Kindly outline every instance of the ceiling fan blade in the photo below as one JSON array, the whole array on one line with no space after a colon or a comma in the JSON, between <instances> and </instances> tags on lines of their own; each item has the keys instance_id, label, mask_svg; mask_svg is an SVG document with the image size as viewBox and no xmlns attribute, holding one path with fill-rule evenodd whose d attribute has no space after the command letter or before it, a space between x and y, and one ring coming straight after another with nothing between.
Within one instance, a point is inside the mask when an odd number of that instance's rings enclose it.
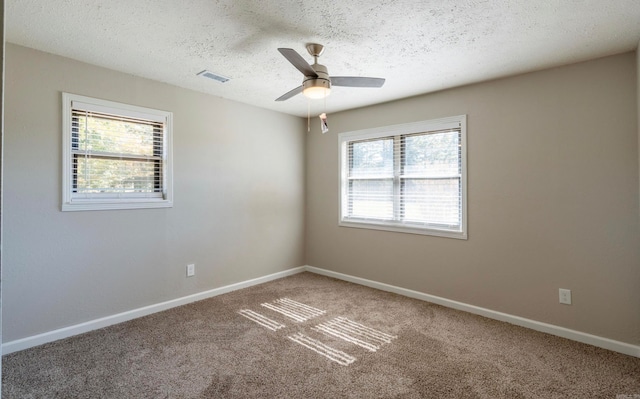
<instances>
[{"instance_id":1,"label":"ceiling fan blade","mask_svg":"<svg viewBox=\"0 0 640 399\"><path fill-rule=\"evenodd\" d=\"M286 93L275 100L276 101L284 101L298 94L302 93L303 86L300 86Z\"/></svg>"},{"instance_id":2,"label":"ceiling fan blade","mask_svg":"<svg viewBox=\"0 0 640 399\"><path fill-rule=\"evenodd\" d=\"M341 76L335 77L330 77L332 86L358 87L382 87L385 82L384 78L358 77Z\"/></svg>"},{"instance_id":3,"label":"ceiling fan blade","mask_svg":"<svg viewBox=\"0 0 640 399\"><path fill-rule=\"evenodd\" d=\"M317 77L318 75L308 62L294 50L289 48L278 48L278 51L295 67L307 77Z\"/></svg>"}]
</instances>

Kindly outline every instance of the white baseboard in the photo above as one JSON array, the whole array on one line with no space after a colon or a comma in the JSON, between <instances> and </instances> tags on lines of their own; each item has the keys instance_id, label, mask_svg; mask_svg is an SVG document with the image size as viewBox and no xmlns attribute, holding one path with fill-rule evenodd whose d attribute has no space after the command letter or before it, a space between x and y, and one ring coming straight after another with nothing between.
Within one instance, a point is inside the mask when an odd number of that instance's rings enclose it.
<instances>
[{"instance_id":1,"label":"white baseboard","mask_svg":"<svg viewBox=\"0 0 640 399\"><path fill-rule=\"evenodd\" d=\"M143 307L74 325L32 336L8 342L2 344L2 355L7 354L62 339L87 332L166 310L176 307L223 294L240 289L267 282L299 273L305 271L305 266L290 269L265 276L217 288L156 304Z\"/></svg>"},{"instance_id":2,"label":"white baseboard","mask_svg":"<svg viewBox=\"0 0 640 399\"><path fill-rule=\"evenodd\" d=\"M602 348L640 358L640 346L626 343L581 332L554 325L512 315L463 303L432 295L366 279L310 266L304 266L306 271L322 275L397 294L460 310L520 326Z\"/></svg>"},{"instance_id":3,"label":"white baseboard","mask_svg":"<svg viewBox=\"0 0 640 399\"><path fill-rule=\"evenodd\" d=\"M280 272L175 299L97 319L32 336L8 342L2 344L2 354L7 354L62 339L144 316L255 285L260 284L306 271L409 297L460 310L554 335L640 358L640 346L613 340L541 322L483 308L375 281L336 272L311 266L302 266Z\"/></svg>"}]
</instances>

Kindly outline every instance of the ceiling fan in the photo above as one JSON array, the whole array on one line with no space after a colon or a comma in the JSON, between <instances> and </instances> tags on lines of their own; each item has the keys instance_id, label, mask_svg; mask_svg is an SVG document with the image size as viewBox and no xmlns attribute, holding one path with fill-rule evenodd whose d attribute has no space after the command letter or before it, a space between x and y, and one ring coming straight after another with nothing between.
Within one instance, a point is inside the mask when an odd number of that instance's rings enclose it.
<instances>
[{"instance_id":1,"label":"ceiling fan","mask_svg":"<svg viewBox=\"0 0 640 399\"><path fill-rule=\"evenodd\" d=\"M320 99L328 96L332 85L336 86L355 87L382 87L385 81L384 78L342 76L329 76L327 69L324 65L318 64L318 57L324 52L324 46L320 44L310 43L305 46L310 55L314 57L314 63L311 65L301 56L294 50L289 48L278 48L278 50L286 59L304 75L302 85L290 91L276 99L275 101L284 101L300 93L311 99Z\"/></svg>"}]
</instances>

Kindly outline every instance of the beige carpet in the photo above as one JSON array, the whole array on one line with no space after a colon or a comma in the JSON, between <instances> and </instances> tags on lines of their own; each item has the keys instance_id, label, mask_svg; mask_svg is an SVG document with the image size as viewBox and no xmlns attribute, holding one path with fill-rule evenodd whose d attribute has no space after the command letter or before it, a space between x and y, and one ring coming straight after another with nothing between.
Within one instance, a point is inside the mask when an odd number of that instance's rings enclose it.
<instances>
[{"instance_id":1,"label":"beige carpet","mask_svg":"<svg viewBox=\"0 0 640 399\"><path fill-rule=\"evenodd\" d=\"M5 356L2 363L2 399L17 398L614 398L640 397L640 359L616 353L424 302L308 273L302 273L89 333Z\"/></svg>"}]
</instances>

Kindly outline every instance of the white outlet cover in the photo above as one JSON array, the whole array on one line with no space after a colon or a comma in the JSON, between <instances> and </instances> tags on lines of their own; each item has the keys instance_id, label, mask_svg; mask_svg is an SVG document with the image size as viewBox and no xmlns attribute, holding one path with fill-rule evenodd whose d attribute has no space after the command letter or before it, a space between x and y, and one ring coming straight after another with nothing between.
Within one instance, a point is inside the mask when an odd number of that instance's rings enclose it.
<instances>
[{"instance_id":1,"label":"white outlet cover","mask_svg":"<svg viewBox=\"0 0 640 399\"><path fill-rule=\"evenodd\" d=\"M187 277L190 277L195 275L195 264L191 264L187 265Z\"/></svg>"},{"instance_id":2,"label":"white outlet cover","mask_svg":"<svg viewBox=\"0 0 640 399\"><path fill-rule=\"evenodd\" d=\"M565 304L569 305L572 303L571 300L571 290L567 289L559 289L559 301L561 304Z\"/></svg>"}]
</instances>

